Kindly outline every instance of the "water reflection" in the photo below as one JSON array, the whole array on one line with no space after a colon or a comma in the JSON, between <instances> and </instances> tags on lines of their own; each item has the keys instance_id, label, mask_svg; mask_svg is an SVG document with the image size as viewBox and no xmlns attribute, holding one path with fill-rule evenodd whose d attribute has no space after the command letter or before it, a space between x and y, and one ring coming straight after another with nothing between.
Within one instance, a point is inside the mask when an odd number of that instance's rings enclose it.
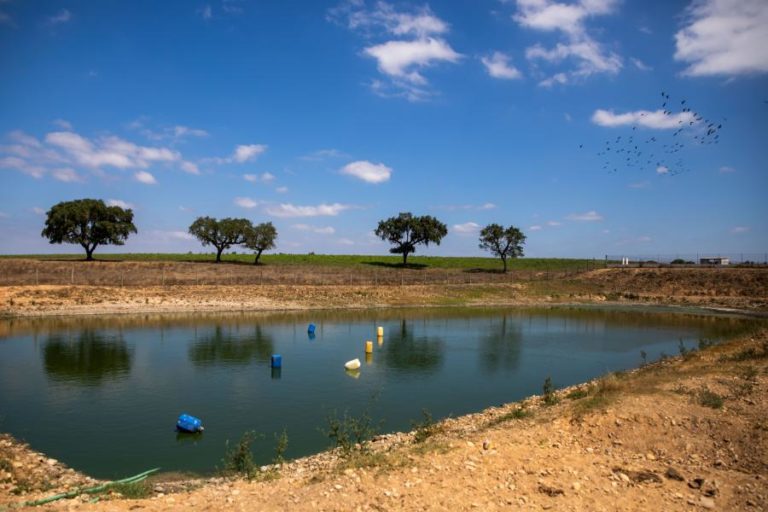
<instances>
[{"instance_id":1,"label":"water reflection","mask_svg":"<svg viewBox=\"0 0 768 512\"><path fill-rule=\"evenodd\" d=\"M253 361L268 362L274 351L274 343L271 335L264 333L260 325L253 326L253 331L244 334L239 332L239 329L234 331L231 327L226 328L217 323L211 334L195 341L189 348L189 358L195 365L202 366L221 364L247 364Z\"/></svg>"},{"instance_id":2,"label":"water reflection","mask_svg":"<svg viewBox=\"0 0 768 512\"><path fill-rule=\"evenodd\" d=\"M128 348L121 334L106 336L94 330L82 330L75 338L71 335L55 334L48 337L43 348L43 358L45 370L48 376L54 379L74 382L85 385L95 385L106 379L115 379L123 377L129 373L132 360L132 353Z\"/></svg>"},{"instance_id":3,"label":"water reflection","mask_svg":"<svg viewBox=\"0 0 768 512\"><path fill-rule=\"evenodd\" d=\"M511 320L506 315L501 317L500 324L491 326L487 334L479 338L479 357L484 370L491 373L501 369L509 371L516 369L519 363L523 338L523 330L519 322Z\"/></svg>"},{"instance_id":4,"label":"water reflection","mask_svg":"<svg viewBox=\"0 0 768 512\"><path fill-rule=\"evenodd\" d=\"M444 341L436 336L415 335L404 318L400 323L400 329L393 332L384 344L384 351L386 358L386 365L390 368L402 371L422 374L435 372L441 367L443 360Z\"/></svg>"}]
</instances>

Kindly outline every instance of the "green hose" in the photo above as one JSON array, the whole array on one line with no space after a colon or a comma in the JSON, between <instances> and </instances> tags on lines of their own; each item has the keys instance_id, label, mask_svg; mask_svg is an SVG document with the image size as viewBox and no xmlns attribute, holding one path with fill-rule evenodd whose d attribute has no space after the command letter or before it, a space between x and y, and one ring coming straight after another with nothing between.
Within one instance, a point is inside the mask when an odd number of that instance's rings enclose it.
<instances>
[{"instance_id":1,"label":"green hose","mask_svg":"<svg viewBox=\"0 0 768 512\"><path fill-rule=\"evenodd\" d=\"M115 485L124 484L131 484L140 482L144 480L151 474L159 470L161 468L155 468L146 471L134 476L115 481L108 482L95 487L83 489L77 489L45 498L29 502L22 503L20 506L25 507L38 506L62 499L72 498L82 494L93 494L101 492Z\"/></svg>"}]
</instances>

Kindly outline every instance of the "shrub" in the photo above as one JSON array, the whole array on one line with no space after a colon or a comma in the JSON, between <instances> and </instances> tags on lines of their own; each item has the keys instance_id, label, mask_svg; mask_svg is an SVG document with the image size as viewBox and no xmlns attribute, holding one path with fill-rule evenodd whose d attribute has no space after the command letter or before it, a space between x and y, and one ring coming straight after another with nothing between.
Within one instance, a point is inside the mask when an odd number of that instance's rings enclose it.
<instances>
[{"instance_id":1,"label":"shrub","mask_svg":"<svg viewBox=\"0 0 768 512\"><path fill-rule=\"evenodd\" d=\"M556 389L549 375L545 380L543 385L543 389L544 399L543 397L544 404L550 406L555 404L559 401L555 393Z\"/></svg>"},{"instance_id":2,"label":"shrub","mask_svg":"<svg viewBox=\"0 0 768 512\"><path fill-rule=\"evenodd\" d=\"M415 443L422 443L440 431L439 426L435 423L431 414L428 410L424 409L423 408L422 413L423 418L422 421L411 421L412 427L415 431L414 438Z\"/></svg>"},{"instance_id":3,"label":"shrub","mask_svg":"<svg viewBox=\"0 0 768 512\"><path fill-rule=\"evenodd\" d=\"M722 408L724 401L723 397L707 389L703 389L699 394L698 399L700 405L716 409Z\"/></svg>"},{"instance_id":4,"label":"shrub","mask_svg":"<svg viewBox=\"0 0 768 512\"><path fill-rule=\"evenodd\" d=\"M343 456L349 456L356 447L363 451L367 450L367 444L375 434L377 430L368 411L363 412L359 417L354 417L345 412L342 418L338 417L335 411L327 417L327 429L323 432L333 443L336 448L340 448Z\"/></svg>"},{"instance_id":5,"label":"shrub","mask_svg":"<svg viewBox=\"0 0 768 512\"><path fill-rule=\"evenodd\" d=\"M251 447L253 443L259 436L256 432L251 430L244 433L237 445L230 449L228 440L226 444L226 452L223 461L224 471L234 473L243 476L248 479L252 479L258 469L253 460L253 456Z\"/></svg>"}]
</instances>

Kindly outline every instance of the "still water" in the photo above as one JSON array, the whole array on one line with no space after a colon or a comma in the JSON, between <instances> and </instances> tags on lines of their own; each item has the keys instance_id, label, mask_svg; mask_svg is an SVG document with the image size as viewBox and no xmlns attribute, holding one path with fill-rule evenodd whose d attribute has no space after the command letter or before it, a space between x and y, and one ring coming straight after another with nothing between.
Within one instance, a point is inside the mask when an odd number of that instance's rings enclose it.
<instances>
[{"instance_id":1,"label":"still water","mask_svg":"<svg viewBox=\"0 0 768 512\"><path fill-rule=\"evenodd\" d=\"M557 386L568 386L608 372L639 366L642 350L649 361L677 353L680 340L690 349L701 339L722 340L753 328L755 320L644 310L587 309L400 310L261 315L254 314L149 316L0 321L0 429L30 443L32 447L94 477L109 478L131 475L157 465L168 471L211 473L221 466L226 440L235 441L248 429L265 435L255 446L257 463L271 460L275 434L287 430L289 459L327 448L328 440L321 431L333 411L355 415L367 410L381 425L380 431L407 430L425 408L436 418L459 415L540 393L543 380L549 375ZM202 418L206 431L200 436L177 435L174 429L176 417L184 411ZM357 376L344 372L343 363L356 357L364 363ZM270 368L270 355L282 354L283 366L279 373ZM366 359L365 340L373 340L374 353ZM308 322L317 324L316 337L307 336ZM377 343L376 326L384 326L384 341Z\"/></svg>"}]
</instances>

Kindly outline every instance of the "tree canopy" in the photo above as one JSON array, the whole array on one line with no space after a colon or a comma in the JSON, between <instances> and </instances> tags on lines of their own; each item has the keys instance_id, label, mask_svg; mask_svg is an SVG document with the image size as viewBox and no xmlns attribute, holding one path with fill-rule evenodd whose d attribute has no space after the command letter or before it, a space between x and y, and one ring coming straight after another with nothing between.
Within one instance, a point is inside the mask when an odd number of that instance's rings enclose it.
<instances>
[{"instance_id":1,"label":"tree canopy","mask_svg":"<svg viewBox=\"0 0 768 512\"><path fill-rule=\"evenodd\" d=\"M81 245L85 249L87 262L93 260L93 252L97 246L110 244L115 245L124 245L125 241L131 233L137 233L137 229L133 223L133 213L131 209L124 209L118 206L107 206L103 200L91 199L82 199L62 202L55 205L48 211L44 229L40 235L47 238L51 244L69 243Z\"/></svg>"},{"instance_id":2,"label":"tree canopy","mask_svg":"<svg viewBox=\"0 0 768 512\"><path fill-rule=\"evenodd\" d=\"M421 244L428 246L430 242L439 245L442 239L447 233L447 226L432 216L413 216L409 211L381 221L375 231L376 236L394 245L390 250L391 254L403 254L403 266L407 264L408 254L416 252L416 246Z\"/></svg>"},{"instance_id":3,"label":"tree canopy","mask_svg":"<svg viewBox=\"0 0 768 512\"><path fill-rule=\"evenodd\" d=\"M221 220L205 216L207 217L198 217L189 228L189 233L198 239L205 246L212 245L217 249L216 263L220 263L222 252L233 245L238 245L245 242L246 233L253 228L252 224L249 220L242 218L225 218Z\"/></svg>"},{"instance_id":4,"label":"tree canopy","mask_svg":"<svg viewBox=\"0 0 768 512\"><path fill-rule=\"evenodd\" d=\"M263 251L272 249L276 246L277 230L271 222L268 222L249 227L245 234L244 246L256 252L254 264L258 264L259 259Z\"/></svg>"},{"instance_id":5,"label":"tree canopy","mask_svg":"<svg viewBox=\"0 0 768 512\"><path fill-rule=\"evenodd\" d=\"M512 226L505 228L498 224L489 224L481 230L479 247L501 258L504 266L504 272L507 272L507 258L515 258L523 255L523 250L522 245L525 243L526 237L519 228Z\"/></svg>"}]
</instances>

